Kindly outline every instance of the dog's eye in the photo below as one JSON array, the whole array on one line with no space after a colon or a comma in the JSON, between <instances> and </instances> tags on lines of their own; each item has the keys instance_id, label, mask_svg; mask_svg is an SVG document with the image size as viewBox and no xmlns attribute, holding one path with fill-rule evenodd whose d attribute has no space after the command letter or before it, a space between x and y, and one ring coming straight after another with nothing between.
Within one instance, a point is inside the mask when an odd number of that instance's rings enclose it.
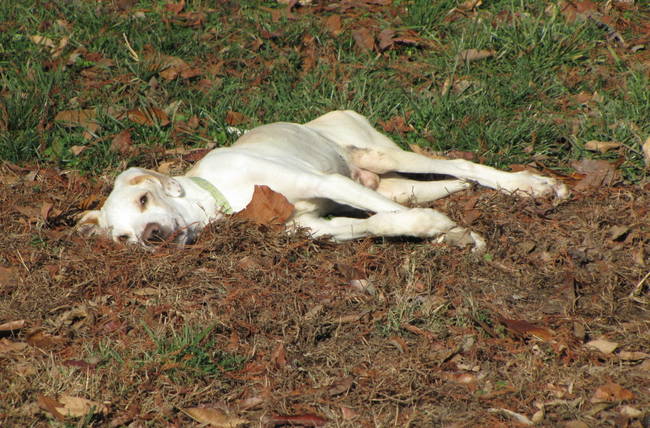
<instances>
[{"instance_id":1,"label":"dog's eye","mask_svg":"<svg viewBox=\"0 0 650 428\"><path fill-rule=\"evenodd\" d=\"M145 194L140 197L139 202L141 206L141 207L145 207L148 202L148 198L147 194Z\"/></svg>"},{"instance_id":2,"label":"dog's eye","mask_svg":"<svg viewBox=\"0 0 650 428\"><path fill-rule=\"evenodd\" d=\"M130 238L128 234L122 234L117 237L118 241L122 243L126 243L129 239Z\"/></svg>"}]
</instances>

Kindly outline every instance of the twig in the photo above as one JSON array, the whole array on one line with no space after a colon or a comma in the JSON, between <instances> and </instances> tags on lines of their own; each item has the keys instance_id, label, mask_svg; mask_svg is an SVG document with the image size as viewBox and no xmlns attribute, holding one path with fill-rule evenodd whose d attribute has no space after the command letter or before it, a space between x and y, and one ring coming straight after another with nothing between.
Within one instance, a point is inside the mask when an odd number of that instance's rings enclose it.
<instances>
[{"instance_id":1,"label":"twig","mask_svg":"<svg viewBox=\"0 0 650 428\"><path fill-rule=\"evenodd\" d=\"M131 46L127 37L125 33L123 33L123 38L124 38L127 49L134 60L134 61L138 62L140 61L139 56L134 50Z\"/></svg>"}]
</instances>

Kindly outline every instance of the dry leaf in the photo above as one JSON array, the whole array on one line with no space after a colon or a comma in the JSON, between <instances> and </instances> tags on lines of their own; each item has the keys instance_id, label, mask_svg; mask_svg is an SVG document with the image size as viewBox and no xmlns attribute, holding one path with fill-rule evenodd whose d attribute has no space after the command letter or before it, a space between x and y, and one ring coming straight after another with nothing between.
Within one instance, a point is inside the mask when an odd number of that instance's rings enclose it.
<instances>
[{"instance_id":1,"label":"dry leaf","mask_svg":"<svg viewBox=\"0 0 650 428\"><path fill-rule=\"evenodd\" d=\"M605 160L583 159L583 160L572 162L571 165L578 172L585 175L575 186L573 190L580 191L585 191L593 188L597 188L603 186L610 186L619 180L620 176L615 165Z\"/></svg>"},{"instance_id":2,"label":"dry leaf","mask_svg":"<svg viewBox=\"0 0 650 428\"><path fill-rule=\"evenodd\" d=\"M326 19L325 24L326 27L335 37L342 33L342 25L341 16L339 15L331 15Z\"/></svg>"},{"instance_id":3,"label":"dry leaf","mask_svg":"<svg viewBox=\"0 0 650 428\"><path fill-rule=\"evenodd\" d=\"M126 129L115 135L111 143L110 150L117 152L124 155L129 153L132 148L132 139L131 135L130 130Z\"/></svg>"},{"instance_id":4,"label":"dry leaf","mask_svg":"<svg viewBox=\"0 0 650 428\"><path fill-rule=\"evenodd\" d=\"M595 349L603 353L607 354L611 354L618 347L618 343L605 340L606 339L597 339L586 343L585 346L591 348Z\"/></svg>"},{"instance_id":5,"label":"dry leaf","mask_svg":"<svg viewBox=\"0 0 650 428\"><path fill-rule=\"evenodd\" d=\"M14 342L9 340L3 337L0 341L0 354L14 352L18 352L24 350L28 346L25 342Z\"/></svg>"},{"instance_id":6,"label":"dry leaf","mask_svg":"<svg viewBox=\"0 0 650 428\"><path fill-rule=\"evenodd\" d=\"M369 29L363 27L356 30L352 31L352 35L357 47L361 50L367 52L374 50L374 38L372 34Z\"/></svg>"},{"instance_id":7,"label":"dry leaf","mask_svg":"<svg viewBox=\"0 0 650 428\"><path fill-rule=\"evenodd\" d=\"M43 36L37 35L31 35L29 36L28 36L31 41L37 45L42 46L49 47L47 48L53 49L56 47L55 43L49 38Z\"/></svg>"},{"instance_id":8,"label":"dry leaf","mask_svg":"<svg viewBox=\"0 0 650 428\"><path fill-rule=\"evenodd\" d=\"M281 426L288 425L292 426L295 425L301 425L305 427L319 427L324 425L329 421L317 415L307 414L305 415L290 416L286 415L274 415L269 418L269 422L272 426L283 425Z\"/></svg>"},{"instance_id":9,"label":"dry leaf","mask_svg":"<svg viewBox=\"0 0 650 428\"><path fill-rule=\"evenodd\" d=\"M235 428L241 425L249 423L247 420L239 418L235 416L228 415L220 410L213 408L194 407L181 410L197 422L204 424L208 424L213 427L220 428Z\"/></svg>"},{"instance_id":10,"label":"dry leaf","mask_svg":"<svg viewBox=\"0 0 650 428\"><path fill-rule=\"evenodd\" d=\"M650 135L646 140L642 146L643 156L644 154L644 160L646 167L646 168L650 169Z\"/></svg>"},{"instance_id":11,"label":"dry leaf","mask_svg":"<svg viewBox=\"0 0 650 428\"><path fill-rule=\"evenodd\" d=\"M621 147L621 143L617 142L608 142L592 140L584 144L585 149L592 151L597 151L601 153L605 153L611 150Z\"/></svg>"},{"instance_id":12,"label":"dry leaf","mask_svg":"<svg viewBox=\"0 0 650 428\"><path fill-rule=\"evenodd\" d=\"M58 399L58 404L54 409L64 416L75 417L82 417L91 413L96 414L107 414L108 410L107 406L101 403L83 398L66 395L61 395Z\"/></svg>"},{"instance_id":13,"label":"dry leaf","mask_svg":"<svg viewBox=\"0 0 650 428\"><path fill-rule=\"evenodd\" d=\"M25 320L18 320L14 321L7 322L0 324L0 331L10 331L19 330L23 328L25 324Z\"/></svg>"},{"instance_id":14,"label":"dry leaf","mask_svg":"<svg viewBox=\"0 0 650 428\"><path fill-rule=\"evenodd\" d=\"M84 146L74 145L70 147L70 151L76 156L79 156L81 153L87 149L88 149L88 146Z\"/></svg>"},{"instance_id":15,"label":"dry leaf","mask_svg":"<svg viewBox=\"0 0 650 428\"><path fill-rule=\"evenodd\" d=\"M229 110L226 115L226 119L225 119L227 124L233 126L239 125L247 120L247 117L243 114L238 112L232 111Z\"/></svg>"},{"instance_id":16,"label":"dry leaf","mask_svg":"<svg viewBox=\"0 0 650 428\"><path fill-rule=\"evenodd\" d=\"M387 29L383 29L378 36L378 46L379 50L383 52L389 48L394 45L395 30Z\"/></svg>"},{"instance_id":17,"label":"dry leaf","mask_svg":"<svg viewBox=\"0 0 650 428\"><path fill-rule=\"evenodd\" d=\"M482 5L482 0L468 0L458 5L458 8L462 10L469 11L470 11Z\"/></svg>"},{"instance_id":18,"label":"dry leaf","mask_svg":"<svg viewBox=\"0 0 650 428\"><path fill-rule=\"evenodd\" d=\"M494 50L486 50L468 49L461 52L457 55L457 60L469 62L480 60L494 56L497 52Z\"/></svg>"},{"instance_id":19,"label":"dry leaf","mask_svg":"<svg viewBox=\"0 0 650 428\"><path fill-rule=\"evenodd\" d=\"M71 110L61 111L55 116L54 120L60 122L65 126L70 127L75 127L80 126L93 133L97 133L101 128L99 124L95 122L96 113L96 109L83 109L81 110Z\"/></svg>"},{"instance_id":20,"label":"dry leaf","mask_svg":"<svg viewBox=\"0 0 650 428\"><path fill-rule=\"evenodd\" d=\"M615 383L608 383L601 386L595 391L594 395L591 400L592 403L613 402L617 401L630 400L634 397L634 394L630 391L626 389Z\"/></svg>"},{"instance_id":21,"label":"dry leaf","mask_svg":"<svg viewBox=\"0 0 650 428\"><path fill-rule=\"evenodd\" d=\"M650 358L650 354L644 352L638 351L622 351L617 354L617 355L621 360L630 361L635 361L644 360Z\"/></svg>"},{"instance_id":22,"label":"dry leaf","mask_svg":"<svg viewBox=\"0 0 650 428\"><path fill-rule=\"evenodd\" d=\"M261 185L255 185L253 196L246 208L236 214L237 217L249 220L257 224L262 224L274 226L279 230L284 229L284 225L289 218L293 215L294 207L284 196L272 190L267 186Z\"/></svg>"},{"instance_id":23,"label":"dry leaf","mask_svg":"<svg viewBox=\"0 0 650 428\"><path fill-rule=\"evenodd\" d=\"M170 123L169 119L167 115L163 110L154 107L150 107L145 109L141 110L136 109L128 111L127 114L128 119L136 123L143 125L149 126L153 126L157 124L164 127Z\"/></svg>"},{"instance_id":24,"label":"dry leaf","mask_svg":"<svg viewBox=\"0 0 650 428\"><path fill-rule=\"evenodd\" d=\"M530 335L539 339L543 341L549 341L553 338L553 333L549 328L541 327L524 320L513 320L502 318L500 321L510 330L519 335L524 336Z\"/></svg>"},{"instance_id":25,"label":"dry leaf","mask_svg":"<svg viewBox=\"0 0 650 428\"><path fill-rule=\"evenodd\" d=\"M55 347L63 343L65 339L59 336L53 336L49 334L42 331L37 331L27 336L26 341L29 345L38 348L47 350Z\"/></svg>"}]
</instances>

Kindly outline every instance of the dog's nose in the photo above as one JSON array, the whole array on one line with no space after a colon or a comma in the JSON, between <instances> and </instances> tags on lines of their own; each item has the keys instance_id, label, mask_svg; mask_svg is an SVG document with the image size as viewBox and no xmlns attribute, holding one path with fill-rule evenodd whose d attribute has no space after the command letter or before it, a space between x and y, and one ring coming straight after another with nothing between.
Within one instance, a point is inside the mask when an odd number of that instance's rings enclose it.
<instances>
[{"instance_id":1,"label":"dog's nose","mask_svg":"<svg viewBox=\"0 0 650 428\"><path fill-rule=\"evenodd\" d=\"M143 232L142 236L142 240L146 242L159 242L164 241L167 237L165 232L162 226L159 223L153 222L147 224Z\"/></svg>"}]
</instances>

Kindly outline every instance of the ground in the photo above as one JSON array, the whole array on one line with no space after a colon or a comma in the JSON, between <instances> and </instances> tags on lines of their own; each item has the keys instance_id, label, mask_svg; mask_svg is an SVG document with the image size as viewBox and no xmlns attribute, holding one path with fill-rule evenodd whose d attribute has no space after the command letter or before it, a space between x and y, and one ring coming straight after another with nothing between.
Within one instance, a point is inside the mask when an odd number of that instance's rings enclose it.
<instances>
[{"instance_id":1,"label":"ground","mask_svg":"<svg viewBox=\"0 0 650 428\"><path fill-rule=\"evenodd\" d=\"M256 426L409 427L611 426L646 427L650 425L650 189L644 152L650 134L647 41L647 10L633 1L553 3L560 10L525 8L517 3L368 1L278 5L274 2L221 2L216 11L204 3L124 2L74 2L76 10L51 2L31 11L3 6L2 39L0 66L4 87L0 93L0 219L0 424L4 426ZM171 172L186 170L212 146L231 143L233 130L275 120L303 121L337 107L358 109L404 147L450 157L463 157L513 170L529 169L557 177L572 189L566 201L522 199L477 186L431 205L488 239L487 253L479 255L426 240L368 239L345 243L310 239L306 230L289 236L271 224L257 225L236 216L207 228L193 246L140 249L73 233L77 214L101 205L118 170L134 164Z\"/></svg>"}]
</instances>

